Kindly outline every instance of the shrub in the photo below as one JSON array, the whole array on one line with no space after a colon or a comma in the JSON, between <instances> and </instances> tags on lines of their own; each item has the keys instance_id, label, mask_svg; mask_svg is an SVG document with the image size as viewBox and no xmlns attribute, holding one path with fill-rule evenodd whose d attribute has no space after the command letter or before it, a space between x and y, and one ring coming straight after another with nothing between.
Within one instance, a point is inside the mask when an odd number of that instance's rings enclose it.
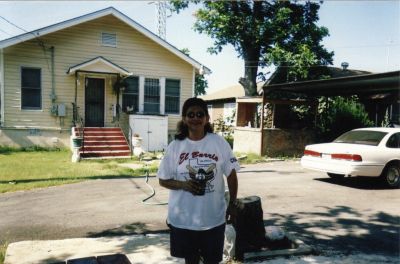
<instances>
[{"instance_id":1,"label":"shrub","mask_svg":"<svg viewBox=\"0 0 400 264\"><path fill-rule=\"evenodd\" d=\"M319 113L317 125L317 135L320 140L324 142L331 141L343 133L356 128L373 126L373 122L369 118L364 106L359 102L357 97L353 96L348 98L339 97L331 98L326 98L324 97L320 99L318 113Z\"/></svg>"}]
</instances>

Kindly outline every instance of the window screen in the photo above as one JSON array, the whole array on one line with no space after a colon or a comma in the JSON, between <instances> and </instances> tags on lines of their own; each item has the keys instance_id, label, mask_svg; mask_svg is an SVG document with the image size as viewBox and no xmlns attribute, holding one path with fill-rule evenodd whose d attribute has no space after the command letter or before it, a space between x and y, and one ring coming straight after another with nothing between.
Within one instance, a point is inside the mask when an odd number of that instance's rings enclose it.
<instances>
[{"instance_id":1,"label":"window screen","mask_svg":"<svg viewBox=\"0 0 400 264\"><path fill-rule=\"evenodd\" d=\"M180 95L180 80L166 79L165 103L165 113L168 113L179 114L179 105L180 99L179 101Z\"/></svg>"},{"instance_id":2,"label":"window screen","mask_svg":"<svg viewBox=\"0 0 400 264\"><path fill-rule=\"evenodd\" d=\"M160 90L159 79L155 79L147 78L145 79L144 90L144 112L149 113L159 113L160 105Z\"/></svg>"},{"instance_id":3,"label":"window screen","mask_svg":"<svg viewBox=\"0 0 400 264\"><path fill-rule=\"evenodd\" d=\"M137 77L129 77L124 80L124 81L126 85L122 97L122 110L125 112L137 112L138 110L139 94L139 78Z\"/></svg>"},{"instance_id":4,"label":"window screen","mask_svg":"<svg viewBox=\"0 0 400 264\"><path fill-rule=\"evenodd\" d=\"M22 68L21 71L21 109L41 109L42 100L41 91L41 69L33 68Z\"/></svg>"},{"instance_id":5,"label":"window screen","mask_svg":"<svg viewBox=\"0 0 400 264\"><path fill-rule=\"evenodd\" d=\"M104 31L101 35L101 40L102 46L116 47L117 46L116 35L115 33L104 33Z\"/></svg>"}]
</instances>

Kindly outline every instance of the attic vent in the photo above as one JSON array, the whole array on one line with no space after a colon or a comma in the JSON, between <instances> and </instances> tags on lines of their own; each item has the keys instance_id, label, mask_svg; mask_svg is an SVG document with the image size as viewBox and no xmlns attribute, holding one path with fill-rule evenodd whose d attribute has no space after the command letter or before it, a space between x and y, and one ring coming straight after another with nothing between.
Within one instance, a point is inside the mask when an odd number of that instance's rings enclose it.
<instances>
[{"instance_id":1,"label":"attic vent","mask_svg":"<svg viewBox=\"0 0 400 264\"><path fill-rule=\"evenodd\" d=\"M101 36L102 46L115 47L117 46L116 37L116 33L105 33L103 32Z\"/></svg>"}]
</instances>

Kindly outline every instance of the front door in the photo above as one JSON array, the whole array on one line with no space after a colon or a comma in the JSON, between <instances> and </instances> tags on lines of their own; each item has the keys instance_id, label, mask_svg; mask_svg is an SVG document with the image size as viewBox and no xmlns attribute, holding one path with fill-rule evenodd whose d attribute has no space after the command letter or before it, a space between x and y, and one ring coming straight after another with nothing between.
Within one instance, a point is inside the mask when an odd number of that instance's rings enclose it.
<instances>
[{"instance_id":1,"label":"front door","mask_svg":"<svg viewBox=\"0 0 400 264\"><path fill-rule=\"evenodd\" d=\"M105 89L105 83L104 79L92 78L86 78L85 87L85 127L104 127L104 117Z\"/></svg>"}]
</instances>

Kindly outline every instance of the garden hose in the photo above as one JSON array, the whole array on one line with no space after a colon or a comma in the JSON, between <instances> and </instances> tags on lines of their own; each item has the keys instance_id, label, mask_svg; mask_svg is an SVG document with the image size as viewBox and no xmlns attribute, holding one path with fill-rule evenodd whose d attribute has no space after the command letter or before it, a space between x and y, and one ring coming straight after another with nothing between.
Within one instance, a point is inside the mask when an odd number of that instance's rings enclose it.
<instances>
[{"instance_id":1,"label":"garden hose","mask_svg":"<svg viewBox=\"0 0 400 264\"><path fill-rule=\"evenodd\" d=\"M169 203L167 202L146 202L150 199L156 194L155 189L148 183L149 179L149 169L146 163L146 173L145 182L147 186L148 186L152 193L149 196L142 200L142 203L148 205L166 205Z\"/></svg>"}]
</instances>

